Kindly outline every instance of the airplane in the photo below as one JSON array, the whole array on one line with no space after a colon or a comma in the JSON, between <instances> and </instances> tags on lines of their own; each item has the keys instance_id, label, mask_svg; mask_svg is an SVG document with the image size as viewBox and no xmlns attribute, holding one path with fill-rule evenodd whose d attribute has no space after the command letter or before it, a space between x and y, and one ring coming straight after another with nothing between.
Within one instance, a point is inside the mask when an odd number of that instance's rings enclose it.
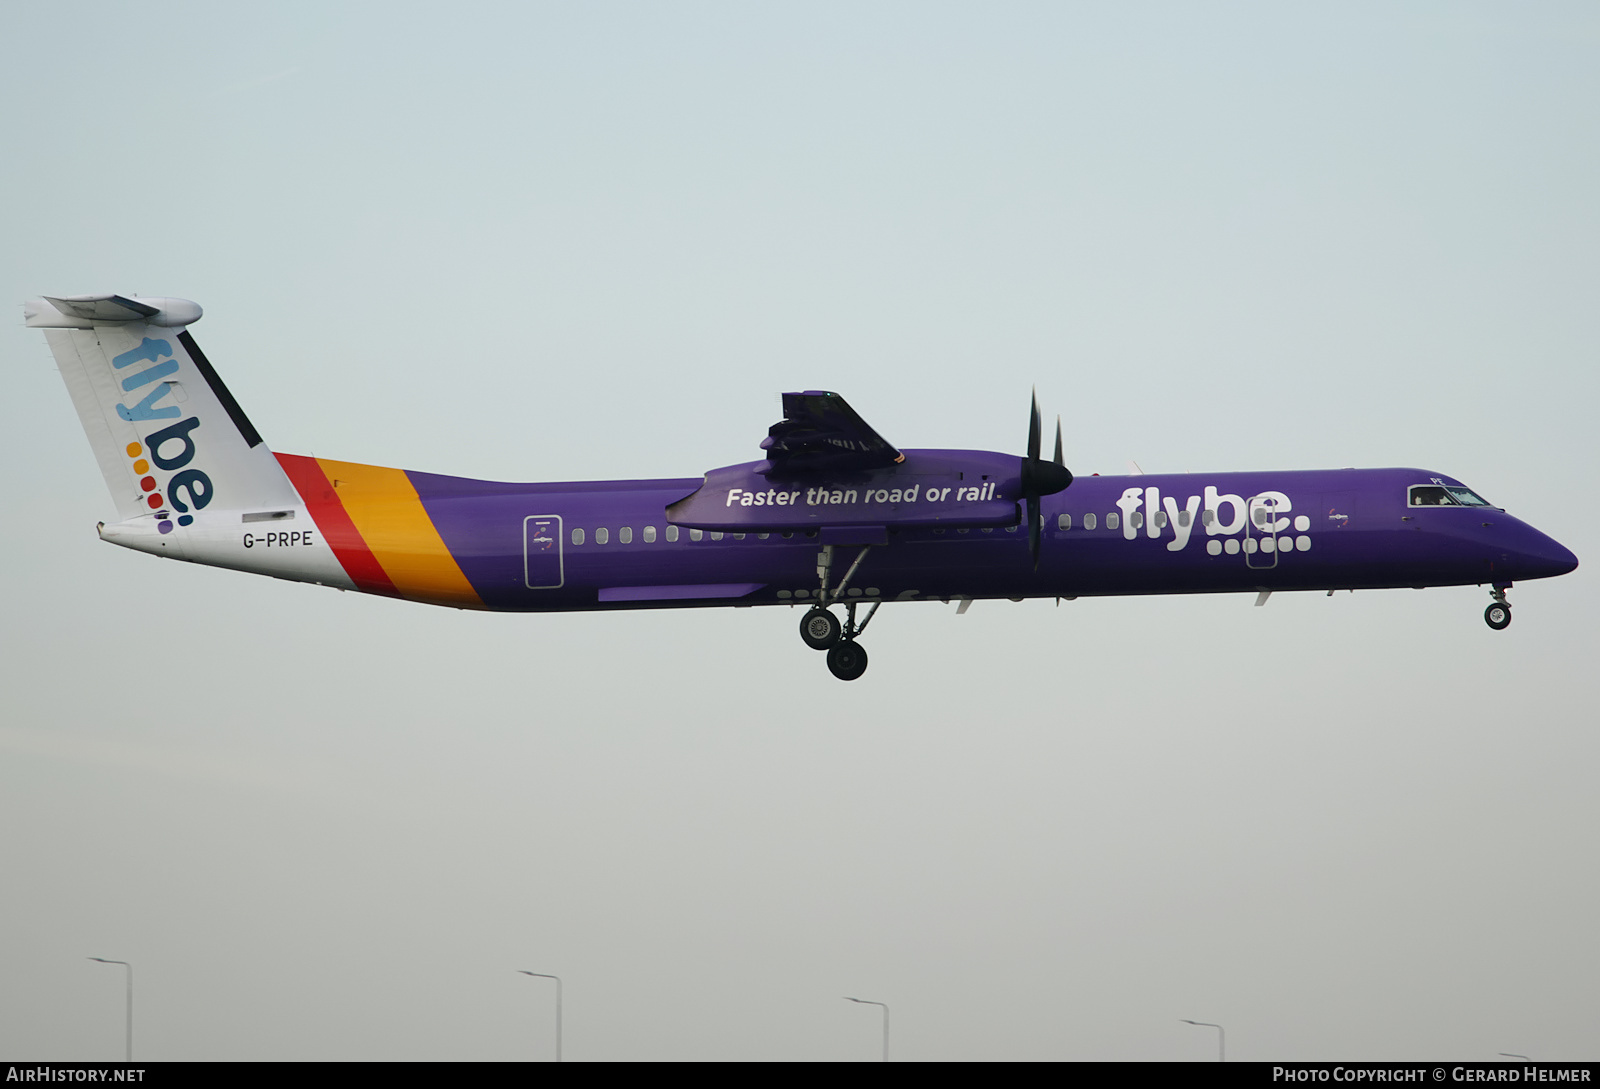
<instances>
[{"instance_id":1,"label":"airplane","mask_svg":"<svg viewBox=\"0 0 1600 1089\"><path fill-rule=\"evenodd\" d=\"M869 662L859 639L882 603L938 600L966 609L973 600L1255 591L1259 606L1274 592L1488 584L1486 623L1497 632L1509 626L1512 582L1565 574L1579 563L1571 551L1447 475L1413 468L1074 477L1065 465L1058 418L1053 459L1041 458L1042 420L1034 397L1025 456L973 450L898 449L878 434L835 392L784 393L783 418L768 429L763 459L716 468L697 478L503 484L271 451L188 331L203 311L188 300L110 295L46 297L25 303L26 325L43 329L116 505L117 521L98 525L100 539L153 555L443 606L529 612L774 605L803 606L800 635L841 681L861 678Z\"/></svg>"}]
</instances>

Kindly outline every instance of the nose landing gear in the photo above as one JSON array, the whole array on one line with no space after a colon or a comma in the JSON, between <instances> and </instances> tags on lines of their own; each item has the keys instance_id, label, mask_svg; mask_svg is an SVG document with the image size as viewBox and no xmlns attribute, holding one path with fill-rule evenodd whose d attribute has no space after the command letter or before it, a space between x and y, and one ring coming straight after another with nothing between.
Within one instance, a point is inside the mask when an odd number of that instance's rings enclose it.
<instances>
[{"instance_id":1,"label":"nose landing gear","mask_svg":"<svg viewBox=\"0 0 1600 1089\"><path fill-rule=\"evenodd\" d=\"M1503 630L1509 626L1512 620L1510 603L1506 599L1505 591L1509 586L1497 584L1491 592L1493 603L1486 608L1484 615L1485 621L1490 628L1497 631Z\"/></svg>"}]
</instances>

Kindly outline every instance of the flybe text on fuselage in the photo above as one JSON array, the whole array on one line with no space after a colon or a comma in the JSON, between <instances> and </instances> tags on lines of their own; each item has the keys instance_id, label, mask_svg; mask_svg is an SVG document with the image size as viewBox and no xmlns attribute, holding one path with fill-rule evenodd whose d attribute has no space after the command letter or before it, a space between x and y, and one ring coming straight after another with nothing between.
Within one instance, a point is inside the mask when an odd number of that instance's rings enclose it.
<instances>
[{"instance_id":1,"label":"flybe text on fuselage","mask_svg":"<svg viewBox=\"0 0 1600 1089\"><path fill-rule=\"evenodd\" d=\"M1213 555L1239 552L1239 536L1270 538L1294 532L1297 550L1310 550L1311 518L1304 513L1290 517L1295 505L1288 493L1278 490L1261 490L1248 495L1221 492L1215 485L1206 485L1199 494L1190 494L1182 504L1173 496L1163 496L1158 485L1126 486L1115 503L1119 513L1107 515L1107 529L1120 529L1123 539L1131 541L1139 538L1158 539L1168 535L1166 550L1181 553L1189 544L1198 527L1208 539L1205 549ZM1342 521L1346 516L1335 513Z\"/></svg>"}]
</instances>

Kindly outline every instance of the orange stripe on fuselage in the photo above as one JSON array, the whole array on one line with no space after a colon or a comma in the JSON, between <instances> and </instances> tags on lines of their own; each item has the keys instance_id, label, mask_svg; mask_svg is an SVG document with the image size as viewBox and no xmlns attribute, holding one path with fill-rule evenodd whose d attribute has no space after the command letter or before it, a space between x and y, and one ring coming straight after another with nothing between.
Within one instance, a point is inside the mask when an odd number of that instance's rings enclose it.
<instances>
[{"instance_id":1,"label":"orange stripe on fuselage","mask_svg":"<svg viewBox=\"0 0 1600 1089\"><path fill-rule=\"evenodd\" d=\"M332 486L335 496L399 595L412 600L482 609L484 604L459 567L428 516L414 487L402 470L322 459L315 459Z\"/></svg>"}]
</instances>

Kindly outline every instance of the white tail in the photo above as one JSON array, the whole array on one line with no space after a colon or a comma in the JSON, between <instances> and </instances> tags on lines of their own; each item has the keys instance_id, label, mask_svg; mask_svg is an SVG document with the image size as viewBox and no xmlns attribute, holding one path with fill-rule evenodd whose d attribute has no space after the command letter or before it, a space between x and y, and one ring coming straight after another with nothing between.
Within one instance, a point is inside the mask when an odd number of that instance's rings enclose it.
<instances>
[{"instance_id":1,"label":"white tail","mask_svg":"<svg viewBox=\"0 0 1600 1089\"><path fill-rule=\"evenodd\" d=\"M25 307L28 326L46 329L46 336L115 503L119 523L102 531L103 536L139 549L183 557L186 534L173 532L230 513L237 523L240 511L293 510L301 501L286 474L185 328L201 316L197 304L177 299L141 299L104 295L34 300Z\"/></svg>"}]
</instances>

